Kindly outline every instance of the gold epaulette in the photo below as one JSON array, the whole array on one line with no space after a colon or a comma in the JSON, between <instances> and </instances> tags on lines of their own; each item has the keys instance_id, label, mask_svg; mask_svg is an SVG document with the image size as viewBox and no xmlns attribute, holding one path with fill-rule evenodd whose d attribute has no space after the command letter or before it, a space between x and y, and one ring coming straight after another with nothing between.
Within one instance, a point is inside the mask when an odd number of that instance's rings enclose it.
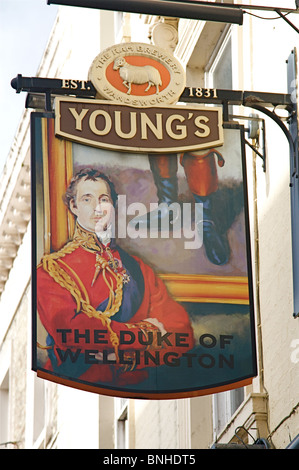
<instances>
[{"instance_id":1,"label":"gold epaulette","mask_svg":"<svg viewBox=\"0 0 299 470\"><path fill-rule=\"evenodd\" d=\"M109 298L107 307L104 312L96 310L90 303L89 297L86 289L82 281L73 269L63 260L64 256L71 253L81 246L82 246L79 240L74 239L57 252L43 256L41 263L42 268L63 288L70 292L76 303L76 311L85 314L90 318L94 318L99 319L109 332L111 342L114 348L117 360L118 360L118 351L119 341L118 337L111 327L111 322L110 317L118 312L122 302L123 292L123 277L119 274L113 272L104 258L101 264L104 280L109 289ZM107 279L107 272L116 279L116 288L114 292L112 286L112 282ZM97 257L100 255L97 252Z\"/></svg>"}]
</instances>

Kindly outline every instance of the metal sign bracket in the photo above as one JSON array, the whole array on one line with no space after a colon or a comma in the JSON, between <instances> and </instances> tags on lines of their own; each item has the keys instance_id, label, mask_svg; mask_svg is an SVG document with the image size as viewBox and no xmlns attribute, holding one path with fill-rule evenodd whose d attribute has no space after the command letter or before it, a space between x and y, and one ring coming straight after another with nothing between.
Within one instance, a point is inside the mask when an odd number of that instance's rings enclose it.
<instances>
[{"instance_id":1,"label":"metal sign bracket","mask_svg":"<svg viewBox=\"0 0 299 470\"><path fill-rule=\"evenodd\" d=\"M223 122L230 122L230 119L238 117L230 114L230 106L237 105L251 108L264 114L272 119L281 129L284 133L289 143L291 157L294 161L293 170L294 175L298 174L298 164L296 156L296 143L294 139L294 135L298 135L297 112L295 103L293 97L296 93L296 80L292 77L290 82L294 85L289 84L289 93L285 94L262 92L244 91L221 89L207 89L199 87L195 88L186 87L180 98L181 102L189 102L205 104L221 104L223 109ZM53 105L54 97L64 95L92 99L96 98L96 91L91 81L83 81L71 79L51 79L35 77L24 77L20 74L11 81L11 86L19 93L23 91L27 92L26 107L40 110L53 111ZM265 124L263 120L259 118L262 123L262 130L263 142L262 153L258 149L258 145L253 145L247 139L246 143L263 161L263 169L266 170ZM287 110L288 116L285 118L280 117L276 112L277 108ZM255 118L251 116L239 116L240 119L251 121ZM296 52L294 49L290 57L296 57ZM290 126L288 128L284 121Z\"/></svg>"}]
</instances>

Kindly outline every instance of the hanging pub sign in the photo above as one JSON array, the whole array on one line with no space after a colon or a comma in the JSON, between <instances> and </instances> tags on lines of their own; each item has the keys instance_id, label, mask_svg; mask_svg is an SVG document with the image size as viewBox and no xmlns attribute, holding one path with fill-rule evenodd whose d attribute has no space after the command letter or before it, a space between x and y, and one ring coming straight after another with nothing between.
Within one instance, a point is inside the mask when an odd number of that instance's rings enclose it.
<instances>
[{"instance_id":1,"label":"hanging pub sign","mask_svg":"<svg viewBox=\"0 0 299 470\"><path fill-rule=\"evenodd\" d=\"M122 151L125 145L126 151L141 152L182 152L190 150L209 148L223 144L221 117L221 108L178 106L139 108L96 100L92 101L88 99L77 104L77 99L65 98L58 98L56 102L56 135L75 141L96 147Z\"/></svg>"},{"instance_id":2,"label":"hanging pub sign","mask_svg":"<svg viewBox=\"0 0 299 470\"><path fill-rule=\"evenodd\" d=\"M222 123L222 110L215 106L207 107L178 103L185 86L185 74L177 60L155 46L137 43L126 43L114 46L97 56L90 68L89 78L98 92L95 99L61 97L55 99L55 113L32 113L33 268L33 367L39 377L84 390L107 395L136 398L165 399L198 396L248 385L256 374L255 345L243 127Z\"/></svg>"}]
</instances>

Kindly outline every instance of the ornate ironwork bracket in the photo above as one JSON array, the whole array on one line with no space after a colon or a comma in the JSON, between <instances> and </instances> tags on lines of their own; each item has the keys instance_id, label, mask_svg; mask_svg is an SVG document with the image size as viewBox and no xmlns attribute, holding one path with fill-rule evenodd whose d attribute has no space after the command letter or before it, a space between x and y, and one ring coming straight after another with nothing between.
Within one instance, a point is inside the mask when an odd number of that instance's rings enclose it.
<instances>
[{"instance_id":1,"label":"ornate ironwork bracket","mask_svg":"<svg viewBox=\"0 0 299 470\"><path fill-rule=\"evenodd\" d=\"M235 105L249 107L262 113L271 118L281 129L285 135L289 143L291 158L293 162L291 178L298 175L299 167L297 153L298 130L297 107L296 100L292 99L296 96L296 79L292 75L289 79L289 93L287 94L242 91L219 89L191 88L186 87L179 101L201 103L218 104L222 105L223 111L223 121L227 123L230 119L229 107ZM93 85L90 81L86 81L70 79L51 79L35 77L24 77L20 74L11 81L11 86L19 93L23 91L27 92L26 107L51 111L53 110L53 100L55 96L62 95L74 96L84 98L88 97L92 99L96 97L96 91ZM245 141L259 156L263 161L263 168L266 169L266 158L265 145L262 153L259 152L256 147ZM277 115L276 108L282 108L287 110L288 114L287 118L283 119ZM289 58L288 63L296 56L296 50L294 50ZM244 116L243 120L250 119L250 117ZM288 123L289 127L286 126L285 121Z\"/></svg>"},{"instance_id":2,"label":"ornate ironwork bracket","mask_svg":"<svg viewBox=\"0 0 299 470\"><path fill-rule=\"evenodd\" d=\"M276 10L275 8L275 12L286 22L298 33L299 33L299 29L286 17L287 16L283 14L281 9L277 8Z\"/></svg>"},{"instance_id":3,"label":"ornate ironwork bracket","mask_svg":"<svg viewBox=\"0 0 299 470\"><path fill-rule=\"evenodd\" d=\"M292 93L285 94L261 92L226 90L217 89L212 92L206 89L190 88L186 88L181 97L181 101L215 104L220 104L223 108L223 118L224 122L229 121L231 116L229 112L229 107L233 105L249 107L266 115L272 119L281 129L284 133L289 143L291 155L294 157L295 147L294 139L288 127L286 126L285 121L289 124L295 119L296 112L294 103L292 99ZM278 108L287 110L288 116L284 119L277 115L276 111ZM263 160L265 170L265 153L261 154L253 149ZM249 115L242 118L246 120L250 119ZM198 90L201 90L199 98L198 95ZM204 95L210 95L209 97Z\"/></svg>"},{"instance_id":4,"label":"ornate ironwork bracket","mask_svg":"<svg viewBox=\"0 0 299 470\"><path fill-rule=\"evenodd\" d=\"M289 142L291 157L294 163L292 176L298 175L299 166L296 157L296 142L294 139L294 134L298 133L298 126L296 126L295 132L291 133L290 128L294 126L294 122L297 123L297 117L296 104L292 98L294 94L294 89L288 94L254 92L220 89L190 88L186 87L179 101L188 102L194 102L206 104L220 104L223 109L223 121L228 122L232 116L229 114L230 106L235 105L249 107L266 115L272 119L281 128ZM49 111L53 111L53 101L55 96L64 95L94 99L96 96L96 91L93 85L90 81L86 81L71 79L51 79L35 77L24 77L20 74L11 81L11 86L19 93L23 91L27 92L26 104L26 108L34 108ZM262 153L258 151L256 147L246 140L246 144L263 160L263 169L266 170L266 147L264 144ZM289 129L286 125L283 119L276 114L276 108L282 108L288 110L288 115L285 120L290 125ZM243 120L251 120L250 116L244 116Z\"/></svg>"},{"instance_id":5,"label":"ornate ironwork bracket","mask_svg":"<svg viewBox=\"0 0 299 470\"><path fill-rule=\"evenodd\" d=\"M53 111L53 100L55 96L64 95L86 98L95 98L96 94L96 91L92 83L89 81L70 79L54 79L35 77L23 77L20 73L17 76L11 80L11 86L15 89L17 93L23 92L27 92L27 96L25 104L26 108L42 109L44 111Z\"/></svg>"}]
</instances>

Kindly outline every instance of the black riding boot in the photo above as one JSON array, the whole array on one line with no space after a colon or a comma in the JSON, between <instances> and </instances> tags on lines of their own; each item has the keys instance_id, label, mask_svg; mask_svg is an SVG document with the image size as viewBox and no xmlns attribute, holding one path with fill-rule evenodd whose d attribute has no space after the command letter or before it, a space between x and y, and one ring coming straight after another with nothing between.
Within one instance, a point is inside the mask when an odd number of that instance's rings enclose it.
<instances>
[{"instance_id":1,"label":"black riding boot","mask_svg":"<svg viewBox=\"0 0 299 470\"><path fill-rule=\"evenodd\" d=\"M203 204L203 220L197 223L202 225L202 227L198 227L198 230L202 230L203 239L203 243L205 248L206 254L211 263L218 265L223 265L227 263L229 259L230 254L230 250L229 245L226 234L220 232L214 220L212 209L212 196L200 196L193 194L196 202Z\"/></svg>"},{"instance_id":2,"label":"black riding boot","mask_svg":"<svg viewBox=\"0 0 299 470\"><path fill-rule=\"evenodd\" d=\"M175 221L178 217L180 213L180 209L177 202L178 198L177 160L177 155L168 155L162 167L160 156L150 155L149 161L157 191L158 203L158 208L151 211L144 215L133 218L130 222L141 229L143 228L148 229L152 226L153 228L157 227L159 231L165 229L171 230Z\"/></svg>"}]
</instances>

